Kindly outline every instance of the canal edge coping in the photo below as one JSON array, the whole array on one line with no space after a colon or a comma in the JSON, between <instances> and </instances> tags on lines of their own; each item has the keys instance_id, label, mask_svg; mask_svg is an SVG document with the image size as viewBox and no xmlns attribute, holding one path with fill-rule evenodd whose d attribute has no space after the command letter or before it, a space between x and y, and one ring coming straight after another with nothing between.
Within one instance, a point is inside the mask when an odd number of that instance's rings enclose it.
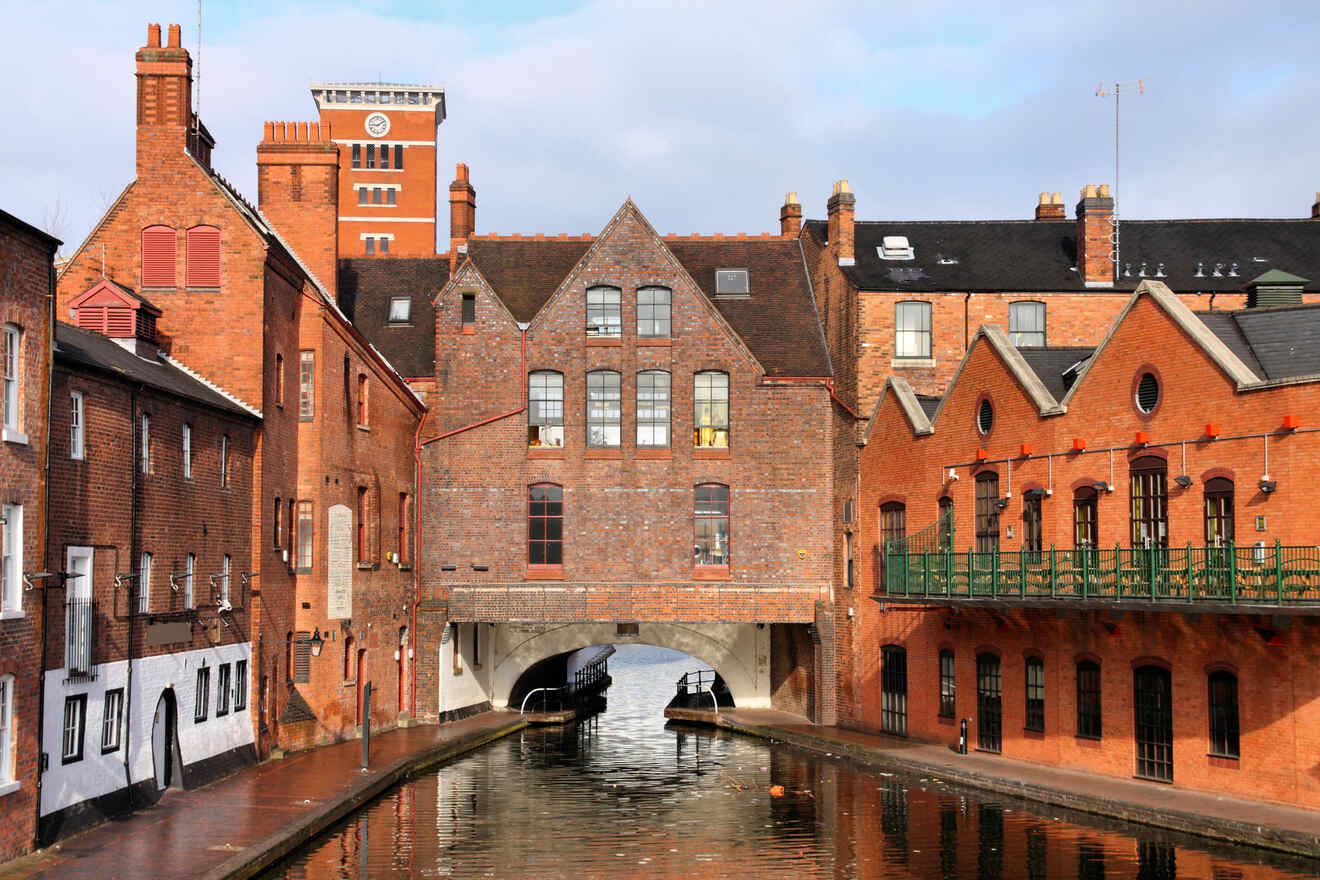
<instances>
[{"instance_id":1,"label":"canal edge coping","mask_svg":"<svg viewBox=\"0 0 1320 880\"><path fill-rule=\"evenodd\" d=\"M772 726L741 723L719 715L714 726L737 733L780 742L817 753L839 755L870 767L887 767L934 776L944 781L1088 813L1190 834L1200 837L1275 851L1313 859L1320 858L1320 836L1268 826L1204 816L1168 809L1156 809L1129 802L1090 796L1082 793L959 769L955 766L938 764L896 756L889 752Z\"/></svg>"},{"instance_id":2,"label":"canal edge coping","mask_svg":"<svg viewBox=\"0 0 1320 880\"><path fill-rule=\"evenodd\" d=\"M433 748L397 759L344 796L327 803L300 819L220 863L201 876L202 880L248 880L295 851L350 814L373 801L386 790L402 780L435 767L525 728L528 722L519 716L505 724L471 736L445 742Z\"/></svg>"}]
</instances>

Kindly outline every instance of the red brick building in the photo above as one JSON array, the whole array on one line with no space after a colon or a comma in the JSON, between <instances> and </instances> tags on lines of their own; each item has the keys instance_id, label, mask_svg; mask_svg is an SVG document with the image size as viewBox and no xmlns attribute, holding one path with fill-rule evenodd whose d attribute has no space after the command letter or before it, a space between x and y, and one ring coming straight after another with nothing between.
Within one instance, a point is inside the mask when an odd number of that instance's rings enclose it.
<instances>
[{"instance_id":1,"label":"red brick building","mask_svg":"<svg viewBox=\"0 0 1320 880\"><path fill-rule=\"evenodd\" d=\"M1132 295L1096 350L1018 349L997 325L980 328L943 397L920 397L900 375L885 382L861 450L859 582L848 653L841 655L840 714L845 723L935 741L956 742L959 718L971 720L971 747L1012 757L1311 807L1320 806L1320 784L1314 776L1320 683L1314 637L1320 606L1320 557L1309 487L1316 474L1315 413L1320 366L1315 354L1320 308L1302 303L1303 279L1275 271L1247 286L1245 310L1194 312L1162 282L1146 281Z\"/></svg>"},{"instance_id":2,"label":"red brick building","mask_svg":"<svg viewBox=\"0 0 1320 880\"><path fill-rule=\"evenodd\" d=\"M372 726L390 726L407 716L412 697L405 655L417 584L398 543L410 544L410 497L414 492L414 443L424 406L388 362L367 342L338 307L333 296L338 189L329 179L337 158L320 131L279 139L272 135L258 148L261 207L251 205L209 167L213 142L191 108L191 61L173 24L162 47L159 25L150 26L147 45L137 52L137 174L59 275L60 306L64 309L104 274L158 307L157 337L161 349L261 415L256 443L250 519L251 624L254 634L251 687L258 754L354 735L361 715L360 685L375 682ZM294 251L307 242L311 265Z\"/></svg>"},{"instance_id":3,"label":"red brick building","mask_svg":"<svg viewBox=\"0 0 1320 880\"><path fill-rule=\"evenodd\" d=\"M41 691L40 686L42 607L43 590L51 583L46 564L46 511L48 488L45 466L48 441L54 286L53 259L60 242L0 210L0 330L3 334L3 374L0 389L0 664L0 861L28 851L34 838L40 743Z\"/></svg>"},{"instance_id":4,"label":"red brick building","mask_svg":"<svg viewBox=\"0 0 1320 880\"><path fill-rule=\"evenodd\" d=\"M65 577L47 590L40 840L45 844L95 822L154 802L167 788L193 788L256 759L250 682L253 659L252 606L258 595L250 571L255 452L260 414L157 349L154 332L160 310L135 293L104 279L70 302L75 325L57 324L51 429L49 554Z\"/></svg>"}]
</instances>

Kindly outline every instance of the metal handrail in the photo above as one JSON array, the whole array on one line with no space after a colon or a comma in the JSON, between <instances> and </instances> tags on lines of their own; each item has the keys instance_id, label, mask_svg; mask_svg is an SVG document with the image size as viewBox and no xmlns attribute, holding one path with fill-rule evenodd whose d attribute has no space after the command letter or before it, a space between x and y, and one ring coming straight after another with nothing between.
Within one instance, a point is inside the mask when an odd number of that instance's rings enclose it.
<instances>
[{"instance_id":1,"label":"metal handrail","mask_svg":"<svg viewBox=\"0 0 1320 880\"><path fill-rule=\"evenodd\" d=\"M525 697L520 708L520 714L525 714L527 703L531 696L539 692L548 692L561 691L567 689L567 685L553 687L544 687L536 688L529 692ZM544 709L544 699L543 701L543 711Z\"/></svg>"}]
</instances>

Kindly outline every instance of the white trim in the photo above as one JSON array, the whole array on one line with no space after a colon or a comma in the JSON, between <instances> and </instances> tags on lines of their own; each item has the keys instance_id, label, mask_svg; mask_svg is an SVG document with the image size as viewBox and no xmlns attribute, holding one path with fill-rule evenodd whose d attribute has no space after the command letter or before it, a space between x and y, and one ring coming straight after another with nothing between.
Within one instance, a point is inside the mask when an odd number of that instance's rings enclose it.
<instances>
[{"instance_id":1,"label":"white trim","mask_svg":"<svg viewBox=\"0 0 1320 880\"><path fill-rule=\"evenodd\" d=\"M387 220L392 223L403 222L426 223L436 223L435 217L392 217ZM380 222L382 218L378 217L354 216L340 216L336 219L341 222ZM377 207L386 207L382 205Z\"/></svg>"},{"instance_id":2,"label":"white trim","mask_svg":"<svg viewBox=\"0 0 1320 880\"><path fill-rule=\"evenodd\" d=\"M0 568L0 608L6 617L18 617L23 615L24 529L24 510L22 504L4 504L0 509L3 513L5 522L0 527Z\"/></svg>"},{"instance_id":3,"label":"white trim","mask_svg":"<svg viewBox=\"0 0 1320 880\"><path fill-rule=\"evenodd\" d=\"M83 460L85 456L85 401L83 392L74 390L70 392L71 414L70 454L70 460Z\"/></svg>"},{"instance_id":4,"label":"white trim","mask_svg":"<svg viewBox=\"0 0 1320 880\"><path fill-rule=\"evenodd\" d=\"M26 434L10 428L6 427L0 431L0 438L5 442L23 445L27 445L29 440Z\"/></svg>"},{"instance_id":5,"label":"white trim","mask_svg":"<svg viewBox=\"0 0 1320 880\"><path fill-rule=\"evenodd\" d=\"M0 612L0 620L5 620L20 619L26 616L24 611L20 610L7 610Z\"/></svg>"},{"instance_id":6,"label":"white trim","mask_svg":"<svg viewBox=\"0 0 1320 880\"><path fill-rule=\"evenodd\" d=\"M382 239L394 240L396 236L392 233L379 233L372 232L360 234L359 239L363 241L369 238L376 239Z\"/></svg>"},{"instance_id":7,"label":"white trim","mask_svg":"<svg viewBox=\"0 0 1320 880\"><path fill-rule=\"evenodd\" d=\"M377 145L413 147L422 146L435 147L437 141L395 140L385 139L373 140L369 139L365 140L359 138L347 139L335 138L332 142L341 145L349 146L358 145ZM407 170L405 169L345 169L352 171L395 170Z\"/></svg>"},{"instance_id":8,"label":"white trim","mask_svg":"<svg viewBox=\"0 0 1320 880\"><path fill-rule=\"evenodd\" d=\"M351 188L355 191L362 189L391 189L397 191L401 191L403 185L396 183L366 182L361 183L353 183Z\"/></svg>"},{"instance_id":9,"label":"white trim","mask_svg":"<svg viewBox=\"0 0 1320 880\"><path fill-rule=\"evenodd\" d=\"M0 784L0 797L7 795L20 790L22 784L16 780L4 784Z\"/></svg>"}]
</instances>

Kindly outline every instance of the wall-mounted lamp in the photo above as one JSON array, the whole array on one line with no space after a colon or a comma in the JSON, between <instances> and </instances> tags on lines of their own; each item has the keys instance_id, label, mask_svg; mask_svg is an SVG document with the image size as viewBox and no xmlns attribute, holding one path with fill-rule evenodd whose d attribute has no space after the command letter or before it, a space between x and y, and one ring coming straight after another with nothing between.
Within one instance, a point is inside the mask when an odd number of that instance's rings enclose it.
<instances>
[{"instance_id":1,"label":"wall-mounted lamp","mask_svg":"<svg viewBox=\"0 0 1320 880\"><path fill-rule=\"evenodd\" d=\"M1006 509L1009 503L1008 498L1000 498L995 501L996 508L1000 510Z\"/></svg>"},{"instance_id":2,"label":"wall-mounted lamp","mask_svg":"<svg viewBox=\"0 0 1320 880\"><path fill-rule=\"evenodd\" d=\"M955 482L959 480L958 474L955 468L949 468L948 471L947 478L949 482Z\"/></svg>"},{"instance_id":3,"label":"wall-mounted lamp","mask_svg":"<svg viewBox=\"0 0 1320 880\"><path fill-rule=\"evenodd\" d=\"M1268 475L1264 475L1259 482L1258 486L1261 492L1267 494L1273 493L1277 487L1277 481L1270 480Z\"/></svg>"},{"instance_id":4,"label":"wall-mounted lamp","mask_svg":"<svg viewBox=\"0 0 1320 880\"><path fill-rule=\"evenodd\" d=\"M1101 481L1096 481L1091 484L1091 487L1098 493L1103 493L1111 491L1111 488L1107 482Z\"/></svg>"},{"instance_id":5,"label":"wall-mounted lamp","mask_svg":"<svg viewBox=\"0 0 1320 880\"><path fill-rule=\"evenodd\" d=\"M1180 475L1174 478L1176 485L1183 489L1190 488L1193 482L1191 476L1185 475Z\"/></svg>"},{"instance_id":6,"label":"wall-mounted lamp","mask_svg":"<svg viewBox=\"0 0 1320 880\"><path fill-rule=\"evenodd\" d=\"M312 657L320 657L324 644L324 640L317 626L309 642Z\"/></svg>"},{"instance_id":7,"label":"wall-mounted lamp","mask_svg":"<svg viewBox=\"0 0 1320 880\"><path fill-rule=\"evenodd\" d=\"M1041 488L1032 488L1024 491L1023 494L1024 498L1032 498L1041 499L1046 497L1047 493L1045 489Z\"/></svg>"}]
</instances>

